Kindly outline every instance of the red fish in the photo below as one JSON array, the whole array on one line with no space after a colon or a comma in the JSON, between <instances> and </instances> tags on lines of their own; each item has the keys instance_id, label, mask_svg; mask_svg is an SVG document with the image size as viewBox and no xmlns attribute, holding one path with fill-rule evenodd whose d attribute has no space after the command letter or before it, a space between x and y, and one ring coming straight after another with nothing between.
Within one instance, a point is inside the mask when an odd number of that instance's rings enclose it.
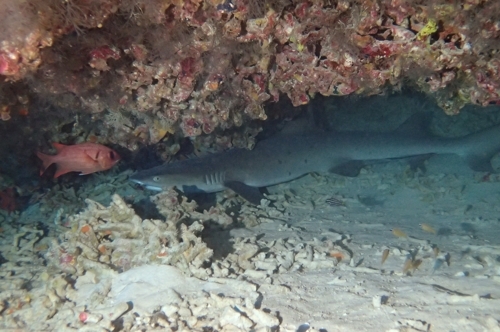
<instances>
[{"instance_id":1,"label":"red fish","mask_svg":"<svg viewBox=\"0 0 500 332\"><path fill-rule=\"evenodd\" d=\"M57 165L57 169L54 178L58 177L69 172L80 172L80 175L84 175L109 169L115 165L120 160L120 156L113 150L103 145L92 143L84 143L73 145L65 145L58 143L52 143L54 147L57 151L57 155L47 155L37 151L37 156L43 161L43 168L39 174L43 174L48 167L54 163Z\"/></svg>"}]
</instances>

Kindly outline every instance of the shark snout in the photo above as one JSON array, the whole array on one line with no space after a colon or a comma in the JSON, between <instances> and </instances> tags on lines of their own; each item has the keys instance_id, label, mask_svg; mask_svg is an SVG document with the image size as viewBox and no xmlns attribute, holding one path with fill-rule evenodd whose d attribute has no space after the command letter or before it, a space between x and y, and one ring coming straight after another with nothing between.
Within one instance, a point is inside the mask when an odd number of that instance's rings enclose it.
<instances>
[{"instance_id":1,"label":"shark snout","mask_svg":"<svg viewBox=\"0 0 500 332\"><path fill-rule=\"evenodd\" d=\"M162 191L162 188L159 186L151 182L153 182L154 181L149 181L148 178L143 178L139 176L139 173L134 173L129 177L129 181L133 182L147 189L155 191Z\"/></svg>"}]
</instances>

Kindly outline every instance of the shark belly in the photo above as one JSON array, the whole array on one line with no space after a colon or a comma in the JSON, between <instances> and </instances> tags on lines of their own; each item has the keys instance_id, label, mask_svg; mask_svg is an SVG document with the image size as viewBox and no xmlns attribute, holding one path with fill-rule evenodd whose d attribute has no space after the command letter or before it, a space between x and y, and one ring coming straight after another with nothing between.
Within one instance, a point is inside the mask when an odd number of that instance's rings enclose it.
<instances>
[{"instance_id":1,"label":"shark belly","mask_svg":"<svg viewBox=\"0 0 500 332\"><path fill-rule=\"evenodd\" d=\"M242 158L238 165L238 171L234 178L250 186L261 187L287 182L312 172L319 172L328 171L332 162L325 145L325 141L317 138L317 133L300 137L288 137L282 142L271 142L276 144L262 144L249 152L248 158Z\"/></svg>"}]
</instances>

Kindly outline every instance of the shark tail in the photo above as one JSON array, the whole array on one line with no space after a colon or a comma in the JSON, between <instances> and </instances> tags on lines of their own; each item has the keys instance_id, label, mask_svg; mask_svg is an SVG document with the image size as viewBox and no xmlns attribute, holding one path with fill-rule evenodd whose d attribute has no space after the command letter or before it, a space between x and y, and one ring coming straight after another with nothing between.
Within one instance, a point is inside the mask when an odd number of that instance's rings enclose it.
<instances>
[{"instance_id":1,"label":"shark tail","mask_svg":"<svg viewBox=\"0 0 500 332\"><path fill-rule=\"evenodd\" d=\"M497 171L491 166L491 160L495 154L500 151L500 126L496 126L489 129L473 134L467 136L463 138L462 146L465 148L462 153L462 156L472 170L480 172L489 172L493 173Z\"/></svg>"}]
</instances>

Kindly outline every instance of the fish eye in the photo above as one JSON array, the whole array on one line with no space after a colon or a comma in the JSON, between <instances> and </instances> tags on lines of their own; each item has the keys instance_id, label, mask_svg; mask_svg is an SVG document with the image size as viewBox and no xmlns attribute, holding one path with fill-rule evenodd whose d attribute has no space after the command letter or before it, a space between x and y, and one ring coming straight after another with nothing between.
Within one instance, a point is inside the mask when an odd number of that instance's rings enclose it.
<instances>
[{"instance_id":1,"label":"fish eye","mask_svg":"<svg viewBox=\"0 0 500 332\"><path fill-rule=\"evenodd\" d=\"M154 178L153 176L153 181L157 182L161 179L160 178L159 176L155 176Z\"/></svg>"},{"instance_id":2,"label":"fish eye","mask_svg":"<svg viewBox=\"0 0 500 332\"><path fill-rule=\"evenodd\" d=\"M114 160L115 158L115 153L112 151L110 151L109 154L110 159Z\"/></svg>"}]
</instances>

